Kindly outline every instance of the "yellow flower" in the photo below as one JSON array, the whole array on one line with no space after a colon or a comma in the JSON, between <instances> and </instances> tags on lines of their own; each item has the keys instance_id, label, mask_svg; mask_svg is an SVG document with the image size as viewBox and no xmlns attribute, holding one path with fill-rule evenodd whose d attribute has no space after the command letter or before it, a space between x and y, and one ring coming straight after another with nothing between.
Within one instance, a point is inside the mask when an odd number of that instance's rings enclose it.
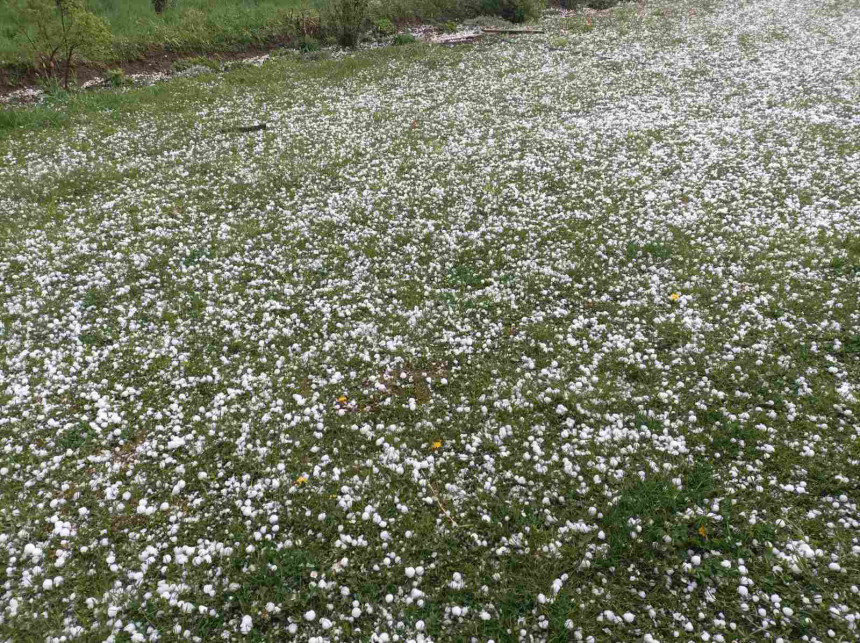
<instances>
[{"instance_id":1,"label":"yellow flower","mask_svg":"<svg viewBox=\"0 0 860 643\"><path fill-rule=\"evenodd\" d=\"M440 441L435 441L434 443L433 441L432 447L434 450L438 449L442 446L442 442Z\"/></svg>"},{"instance_id":2,"label":"yellow flower","mask_svg":"<svg viewBox=\"0 0 860 643\"><path fill-rule=\"evenodd\" d=\"M704 527L705 526L700 526L698 530L699 535L704 538L705 536L706 538L706 531Z\"/></svg>"},{"instance_id":3,"label":"yellow flower","mask_svg":"<svg viewBox=\"0 0 860 643\"><path fill-rule=\"evenodd\" d=\"M673 301L678 301L680 298L680 294L678 293L673 293L668 297Z\"/></svg>"},{"instance_id":4,"label":"yellow flower","mask_svg":"<svg viewBox=\"0 0 860 643\"><path fill-rule=\"evenodd\" d=\"M295 483L296 485L300 485L307 482L307 477L305 476L299 476L296 481Z\"/></svg>"},{"instance_id":5,"label":"yellow flower","mask_svg":"<svg viewBox=\"0 0 860 643\"><path fill-rule=\"evenodd\" d=\"M338 398L337 397L337 401L340 403L344 403L347 402L347 398L346 396L342 396Z\"/></svg>"}]
</instances>

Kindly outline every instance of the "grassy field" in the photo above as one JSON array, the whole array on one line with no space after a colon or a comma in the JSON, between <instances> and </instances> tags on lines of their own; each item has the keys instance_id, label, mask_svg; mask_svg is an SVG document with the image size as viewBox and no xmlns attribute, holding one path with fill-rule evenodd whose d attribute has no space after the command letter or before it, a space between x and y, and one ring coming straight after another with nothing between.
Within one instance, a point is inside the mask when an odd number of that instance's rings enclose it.
<instances>
[{"instance_id":1,"label":"grassy field","mask_svg":"<svg viewBox=\"0 0 860 643\"><path fill-rule=\"evenodd\" d=\"M542 36L489 39L458 49L417 45L368 50L340 58L284 56L262 65L139 88L59 97L31 110L5 110L0 119L0 336L0 640L17 641L687 641L856 641L860 616L860 69L860 6L856 1L660 1L595 15L547 13ZM223 127L267 122L263 132L227 135Z\"/></svg>"}]
</instances>

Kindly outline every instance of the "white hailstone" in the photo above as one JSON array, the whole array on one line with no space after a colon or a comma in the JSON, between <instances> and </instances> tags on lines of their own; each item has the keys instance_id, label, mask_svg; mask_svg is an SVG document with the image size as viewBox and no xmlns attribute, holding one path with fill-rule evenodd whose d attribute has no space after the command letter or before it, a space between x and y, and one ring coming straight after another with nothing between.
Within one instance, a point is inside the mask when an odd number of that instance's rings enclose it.
<instances>
[{"instance_id":1,"label":"white hailstone","mask_svg":"<svg viewBox=\"0 0 860 643\"><path fill-rule=\"evenodd\" d=\"M394 599L393 595L389 593L390 594L386 594L385 598L385 602L390 604L391 603L392 603Z\"/></svg>"},{"instance_id":2,"label":"white hailstone","mask_svg":"<svg viewBox=\"0 0 860 643\"><path fill-rule=\"evenodd\" d=\"M51 590L54 584L52 579L45 579L42 584L42 588L45 590Z\"/></svg>"},{"instance_id":3,"label":"white hailstone","mask_svg":"<svg viewBox=\"0 0 860 643\"><path fill-rule=\"evenodd\" d=\"M324 630L327 630L331 628L333 624L332 621L327 618L323 618L320 620L320 624Z\"/></svg>"},{"instance_id":4,"label":"white hailstone","mask_svg":"<svg viewBox=\"0 0 860 643\"><path fill-rule=\"evenodd\" d=\"M695 566L699 566L701 563L701 557L698 555L693 555L691 559L691 563Z\"/></svg>"},{"instance_id":5,"label":"white hailstone","mask_svg":"<svg viewBox=\"0 0 860 643\"><path fill-rule=\"evenodd\" d=\"M410 566L405 569L405 575L410 579L414 577L415 575L415 570L414 568Z\"/></svg>"},{"instance_id":6,"label":"white hailstone","mask_svg":"<svg viewBox=\"0 0 860 643\"><path fill-rule=\"evenodd\" d=\"M291 635L295 635L297 633L298 629L298 625L294 623L290 623L290 624L287 629L288 631Z\"/></svg>"},{"instance_id":7,"label":"white hailstone","mask_svg":"<svg viewBox=\"0 0 860 643\"><path fill-rule=\"evenodd\" d=\"M425 624L423 620L418 620L415 624L415 629L420 632L423 632L425 628Z\"/></svg>"},{"instance_id":8,"label":"white hailstone","mask_svg":"<svg viewBox=\"0 0 860 643\"><path fill-rule=\"evenodd\" d=\"M738 586L737 590L741 597L745 597L748 596L749 592L747 587L743 585L739 585L741 586Z\"/></svg>"},{"instance_id":9,"label":"white hailstone","mask_svg":"<svg viewBox=\"0 0 860 643\"><path fill-rule=\"evenodd\" d=\"M793 616L793 610L789 607L783 607L782 609L782 613L787 617L789 617Z\"/></svg>"},{"instance_id":10,"label":"white hailstone","mask_svg":"<svg viewBox=\"0 0 860 643\"><path fill-rule=\"evenodd\" d=\"M241 633L246 635L252 630L253 626L253 621L251 615L244 615L241 620L240 629Z\"/></svg>"},{"instance_id":11,"label":"white hailstone","mask_svg":"<svg viewBox=\"0 0 860 643\"><path fill-rule=\"evenodd\" d=\"M461 607L457 606L453 606L451 610L453 615L457 617L461 616L462 612L462 611Z\"/></svg>"},{"instance_id":12,"label":"white hailstone","mask_svg":"<svg viewBox=\"0 0 860 643\"><path fill-rule=\"evenodd\" d=\"M292 396L294 400L298 406L304 406L306 402L306 400L302 395L298 394L293 394L293 396ZM313 409L310 410L313 411Z\"/></svg>"},{"instance_id":13,"label":"white hailstone","mask_svg":"<svg viewBox=\"0 0 860 643\"><path fill-rule=\"evenodd\" d=\"M316 615L315 611L311 610L307 610L304 615L304 619L309 622L311 622L315 620L316 619Z\"/></svg>"},{"instance_id":14,"label":"white hailstone","mask_svg":"<svg viewBox=\"0 0 860 643\"><path fill-rule=\"evenodd\" d=\"M353 618L358 618L360 617L362 612L360 608L355 606L352 610L351 614Z\"/></svg>"},{"instance_id":15,"label":"white hailstone","mask_svg":"<svg viewBox=\"0 0 860 643\"><path fill-rule=\"evenodd\" d=\"M635 616L634 614L630 612L625 612L622 617L625 622L629 624L630 623L631 623L635 620Z\"/></svg>"}]
</instances>

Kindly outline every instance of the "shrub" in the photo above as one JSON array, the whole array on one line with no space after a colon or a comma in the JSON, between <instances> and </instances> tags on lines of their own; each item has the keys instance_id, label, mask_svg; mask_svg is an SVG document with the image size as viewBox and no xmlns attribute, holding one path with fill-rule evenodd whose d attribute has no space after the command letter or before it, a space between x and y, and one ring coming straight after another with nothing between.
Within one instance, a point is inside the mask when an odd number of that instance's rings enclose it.
<instances>
[{"instance_id":1,"label":"shrub","mask_svg":"<svg viewBox=\"0 0 860 643\"><path fill-rule=\"evenodd\" d=\"M482 13L498 16L513 23L522 23L528 21L539 19L545 4L543 0L482 0L481 5L481 9Z\"/></svg>"},{"instance_id":2,"label":"shrub","mask_svg":"<svg viewBox=\"0 0 860 643\"><path fill-rule=\"evenodd\" d=\"M375 22L373 30L375 35L378 37L387 37L396 34L396 28L390 19L386 18L380 18Z\"/></svg>"},{"instance_id":3,"label":"shrub","mask_svg":"<svg viewBox=\"0 0 860 643\"><path fill-rule=\"evenodd\" d=\"M299 49L303 52L314 52L319 50L319 43L317 39L312 36L306 35L300 40Z\"/></svg>"},{"instance_id":4,"label":"shrub","mask_svg":"<svg viewBox=\"0 0 860 643\"><path fill-rule=\"evenodd\" d=\"M57 78L62 75L64 88L68 89L73 68L80 56L98 56L106 52L111 43L111 33L104 20L87 10L83 0L24 0L23 5L17 6L21 20L20 33L32 50L37 66L47 78Z\"/></svg>"},{"instance_id":5,"label":"shrub","mask_svg":"<svg viewBox=\"0 0 860 643\"><path fill-rule=\"evenodd\" d=\"M368 16L369 0L329 0L326 9L328 21L340 45L347 47L356 47L367 24Z\"/></svg>"},{"instance_id":6,"label":"shrub","mask_svg":"<svg viewBox=\"0 0 860 643\"><path fill-rule=\"evenodd\" d=\"M394 45L402 45L414 43L416 40L413 34L409 33L400 33L395 36L394 41Z\"/></svg>"},{"instance_id":7,"label":"shrub","mask_svg":"<svg viewBox=\"0 0 860 643\"><path fill-rule=\"evenodd\" d=\"M124 72L121 68L107 69L104 76L105 85L113 87L120 87L126 85L128 81Z\"/></svg>"}]
</instances>

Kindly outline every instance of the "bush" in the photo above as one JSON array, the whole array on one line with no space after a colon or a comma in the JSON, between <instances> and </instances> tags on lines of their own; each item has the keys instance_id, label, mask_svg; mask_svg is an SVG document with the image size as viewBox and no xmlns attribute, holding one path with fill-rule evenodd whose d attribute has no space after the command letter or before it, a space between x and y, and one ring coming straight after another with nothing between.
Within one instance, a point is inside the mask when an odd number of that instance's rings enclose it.
<instances>
[{"instance_id":1,"label":"bush","mask_svg":"<svg viewBox=\"0 0 860 643\"><path fill-rule=\"evenodd\" d=\"M328 22L339 44L346 47L356 47L367 25L368 17L369 0L329 0L326 10Z\"/></svg>"},{"instance_id":2,"label":"bush","mask_svg":"<svg viewBox=\"0 0 860 643\"><path fill-rule=\"evenodd\" d=\"M121 68L107 69L104 76L104 84L111 87L120 87L126 85L128 81L124 72Z\"/></svg>"},{"instance_id":3,"label":"bush","mask_svg":"<svg viewBox=\"0 0 860 643\"><path fill-rule=\"evenodd\" d=\"M299 49L303 52L314 52L319 50L319 41L312 36L306 35L300 40Z\"/></svg>"},{"instance_id":4,"label":"bush","mask_svg":"<svg viewBox=\"0 0 860 643\"><path fill-rule=\"evenodd\" d=\"M481 5L481 9L482 13L498 16L513 23L522 23L528 21L540 19L542 11L545 5L544 0L482 0Z\"/></svg>"},{"instance_id":5,"label":"bush","mask_svg":"<svg viewBox=\"0 0 860 643\"><path fill-rule=\"evenodd\" d=\"M25 0L17 7L21 20L20 33L32 50L37 67L48 78L58 78L62 75L64 89L68 89L73 68L81 56L100 56L108 50L112 40L110 31L104 20L87 10L83 0Z\"/></svg>"},{"instance_id":6,"label":"bush","mask_svg":"<svg viewBox=\"0 0 860 643\"><path fill-rule=\"evenodd\" d=\"M396 28L390 19L386 18L380 18L375 22L373 30L375 35L381 38L390 36L396 34Z\"/></svg>"},{"instance_id":7,"label":"bush","mask_svg":"<svg viewBox=\"0 0 860 643\"><path fill-rule=\"evenodd\" d=\"M413 34L409 33L400 33L395 36L394 41L394 45L402 45L414 43L416 39Z\"/></svg>"}]
</instances>

